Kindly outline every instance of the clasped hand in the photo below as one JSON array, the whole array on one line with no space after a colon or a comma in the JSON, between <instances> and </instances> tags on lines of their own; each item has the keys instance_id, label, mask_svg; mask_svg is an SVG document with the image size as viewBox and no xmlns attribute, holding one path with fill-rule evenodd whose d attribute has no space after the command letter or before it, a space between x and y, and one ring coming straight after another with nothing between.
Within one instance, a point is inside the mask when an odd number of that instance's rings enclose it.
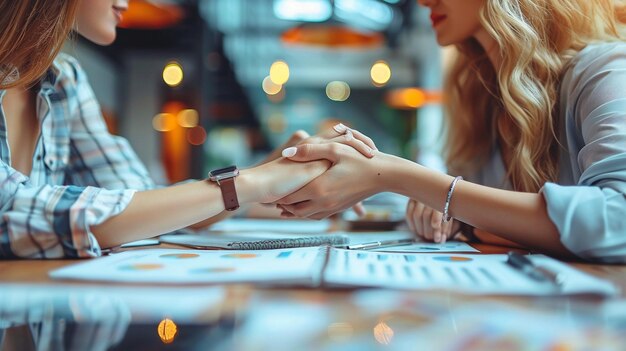
<instances>
[{"instance_id":1,"label":"clasped hand","mask_svg":"<svg viewBox=\"0 0 626 351\"><path fill-rule=\"evenodd\" d=\"M293 161L300 162L308 162L318 160L330 160L330 166L328 170L297 191L280 199L274 203L282 210L281 215L285 217L298 217L316 219L322 219L352 206L357 214L362 215L364 211L359 201L374 194L376 190L371 182L367 181L365 162L374 156L377 151L375 144L370 138L357 131L340 124L327 132L305 139L295 146L283 150L283 156ZM363 181L355 181L358 174Z\"/></svg>"}]
</instances>

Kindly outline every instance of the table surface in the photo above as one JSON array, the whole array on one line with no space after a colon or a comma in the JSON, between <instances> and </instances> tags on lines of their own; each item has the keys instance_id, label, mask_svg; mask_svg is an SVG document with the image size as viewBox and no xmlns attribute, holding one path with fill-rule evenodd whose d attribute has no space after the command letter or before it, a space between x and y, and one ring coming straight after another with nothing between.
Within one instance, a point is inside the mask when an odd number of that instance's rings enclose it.
<instances>
[{"instance_id":1,"label":"table surface","mask_svg":"<svg viewBox=\"0 0 626 351\"><path fill-rule=\"evenodd\" d=\"M143 284L123 284L53 281L47 276L50 271L69 264L75 264L77 260L16 260L0 262L0 350L29 350L35 345L58 342L58 332L64 339L102 349L170 349L236 349L240 350L289 349L414 349L417 342L420 349L445 350L526 350L530 349L563 350L589 349L626 350L626 301L623 294L626 289L626 266L571 263L575 267L591 274L611 281L622 289L620 297L604 298L592 296L540 297L506 296L473 296L458 294L452 291L412 291L373 289L335 289L267 288L243 284L214 285L210 286L184 285L174 287ZM511 248L479 244L473 245L484 254L509 252ZM48 326L33 334L33 324ZM49 338L43 331L49 330Z\"/></svg>"}]
</instances>

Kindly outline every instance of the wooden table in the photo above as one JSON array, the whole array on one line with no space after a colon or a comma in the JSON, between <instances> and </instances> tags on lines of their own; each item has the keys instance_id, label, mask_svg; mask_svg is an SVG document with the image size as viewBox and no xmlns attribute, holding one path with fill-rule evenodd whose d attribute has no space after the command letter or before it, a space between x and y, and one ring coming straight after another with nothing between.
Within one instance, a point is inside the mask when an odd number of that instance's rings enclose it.
<instances>
[{"instance_id":1,"label":"wooden table","mask_svg":"<svg viewBox=\"0 0 626 351\"><path fill-rule=\"evenodd\" d=\"M83 342L88 334L92 345L98 344L104 349L182 349L251 350L280 349L291 350L348 348L353 349L407 349L521 350L534 349L567 350L581 348L626 349L626 303L623 297L608 299L588 296L540 297L467 296L448 291L421 292L368 289L344 289L262 288L240 284L204 287L192 286L169 287L141 284L68 283L49 280L48 273L52 270L76 262L76 260L0 261L0 323L20 303L7 302L22 294L36 293L41 303L56 312L39 323L56 326L43 330L56 330L62 321L64 340L75 338ZM29 349L31 330L26 324L15 323L0 338L0 350ZM626 291L626 267L572 263L578 268L596 276L610 280ZM90 309L98 305L101 310L120 311L84 326L84 317L98 315ZM122 329L122 339L93 336L112 335L105 333L85 333L99 327L110 332L112 324ZM476 244L481 253L506 253L510 248ZM21 316L32 325L39 314L27 311ZM168 339L167 326L176 324L179 331ZM40 299L49 292L56 297L47 305ZM171 313L172 309L186 310L186 318ZM27 310L31 308L29 301L24 303ZM39 336L38 343L47 342ZM159 302L150 304L151 298Z\"/></svg>"}]
</instances>

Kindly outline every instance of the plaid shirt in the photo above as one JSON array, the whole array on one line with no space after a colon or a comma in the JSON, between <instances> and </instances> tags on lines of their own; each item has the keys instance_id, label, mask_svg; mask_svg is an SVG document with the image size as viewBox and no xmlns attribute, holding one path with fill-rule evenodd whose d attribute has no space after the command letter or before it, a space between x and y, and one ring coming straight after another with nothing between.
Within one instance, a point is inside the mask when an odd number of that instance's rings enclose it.
<instances>
[{"instance_id":1,"label":"plaid shirt","mask_svg":"<svg viewBox=\"0 0 626 351\"><path fill-rule=\"evenodd\" d=\"M61 53L41 82L37 98L37 115L41 128L34 153L30 175L23 174L12 168L4 112L1 108L5 91L0 90L0 258L37 258L92 257L101 255L101 250L90 228L123 211L131 200L136 190L146 190L154 187L153 182L142 164L125 139L109 134L96 99L84 73L75 59Z\"/></svg>"}]
</instances>

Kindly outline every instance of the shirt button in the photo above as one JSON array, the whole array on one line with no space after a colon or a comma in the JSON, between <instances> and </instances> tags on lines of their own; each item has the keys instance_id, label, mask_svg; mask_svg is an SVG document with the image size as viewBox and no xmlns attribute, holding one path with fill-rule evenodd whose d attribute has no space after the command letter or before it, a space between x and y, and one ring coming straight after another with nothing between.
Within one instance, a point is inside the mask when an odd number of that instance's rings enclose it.
<instances>
[{"instance_id":1,"label":"shirt button","mask_svg":"<svg viewBox=\"0 0 626 351\"><path fill-rule=\"evenodd\" d=\"M36 158L37 161L39 161L43 158L42 157L41 155L37 155Z\"/></svg>"}]
</instances>

